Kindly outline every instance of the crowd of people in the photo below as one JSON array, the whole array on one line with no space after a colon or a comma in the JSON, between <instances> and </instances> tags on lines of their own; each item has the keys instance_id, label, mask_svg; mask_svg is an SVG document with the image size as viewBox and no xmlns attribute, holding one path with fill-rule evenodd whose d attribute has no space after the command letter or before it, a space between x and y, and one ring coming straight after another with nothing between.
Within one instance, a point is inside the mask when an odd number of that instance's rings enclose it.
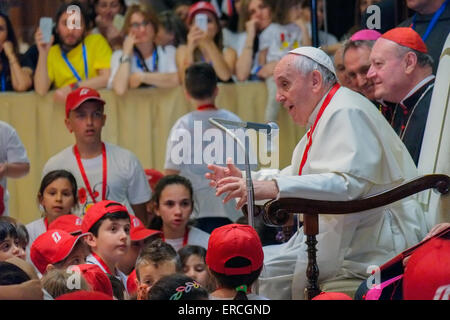
<instances>
[{"instance_id":1,"label":"crowd of people","mask_svg":"<svg viewBox=\"0 0 450 320\"><path fill-rule=\"evenodd\" d=\"M267 87L266 121L275 121L282 106L296 124L309 130L294 149L291 165L271 175L260 171L252 172L255 201L294 197L342 201L374 195L418 176L417 169L440 53L450 30L449 0L407 1L408 6L416 12L411 19L383 33L355 24L341 41L321 29L319 33L320 48L311 47L311 1L293 0L177 1L172 10L160 12L137 1L100 0L92 1L64 1L57 11L50 40L39 27L35 34L35 42L22 57L19 53L17 41L8 15L0 14L1 91L34 91L43 96L51 90L55 100L65 104L65 125L76 142L50 158L43 168L41 184L36 195L41 217L25 225L9 211L6 180L25 176L31 168L26 151L14 127L0 120L0 299L230 300L303 299L308 263L304 230L300 227L287 239L262 226L251 227L241 210L248 200L244 168L221 152L214 162L196 161L209 145L184 140L190 148L179 150L184 136L193 137L199 125L204 132L212 127L208 118L242 121L236 114L215 105L220 83L264 81ZM448 299L450 222L428 226L422 207L413 196L385 207L348 215L321 215L317 257L321 294L316 299L378 299L384 295L367 284L367 266L384 264L419 243L398 274L382 274L387 287L400 283L395 299ZM164 171L145 169L132 151L102 140L108 107L98 90L108 88L121 96L138 87L173 88L181 85L193 110L176 121L166 143ZM80 7L80 25L73 27L70 6ZM324 25L324 1L318 0L318 26ZM378 1L358 1L359 20L369 5ZM434 273L423 272L424 266L432 266Z\"/></svg>"}]
</instances>

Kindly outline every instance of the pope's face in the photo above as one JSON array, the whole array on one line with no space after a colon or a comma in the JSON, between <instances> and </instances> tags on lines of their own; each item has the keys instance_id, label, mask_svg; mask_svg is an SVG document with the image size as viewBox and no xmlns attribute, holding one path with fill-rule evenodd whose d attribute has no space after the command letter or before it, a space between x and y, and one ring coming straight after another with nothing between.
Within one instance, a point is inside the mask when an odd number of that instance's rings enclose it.
<instances>
[{"instance_id":1,"label":"pope's face","mask_svg":"<svg viewBox=\"0 0 450 320\"><path fill-rule=\"evenodd\" d=\"M274 77L277 87L277 93L276 97L278 102L280 102L290 115L295 123L301 126L305 126L307 124L309 117L314 109L315 105L312 92L312 72L306 76L299 72L294 64L295 55L289 54L282 59L277 65L274 70Z\"/></svg>"}]
</instances>

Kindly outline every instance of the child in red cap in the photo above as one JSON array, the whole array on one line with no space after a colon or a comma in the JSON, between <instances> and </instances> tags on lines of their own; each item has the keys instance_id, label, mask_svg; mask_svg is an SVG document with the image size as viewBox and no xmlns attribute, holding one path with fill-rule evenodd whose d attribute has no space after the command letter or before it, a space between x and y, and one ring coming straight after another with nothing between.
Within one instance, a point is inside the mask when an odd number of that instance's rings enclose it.
<instances>
[{"instance_id":1,"label":"child in red cap","mask_svg":"<svg viewBox=\"0 0 450 320\"><path fill-rule=\"evenodd\" d=\"M161 231L157 230L147 229L139 218L131 216L130 233L130 238L131 242L130 247L126 255L122 258L117 266L122 272L128 275L132 272L135 266L136 261L143 247L150 242L161 236Z\"/></svg>"},{"instance_id":2,"label":"child in red cap","mask_svg":"<svg viewBox=\"0 0 450 320\"><path fill-rule=\"evenodd\" d=\"M145 222L147 217L146 208L146 203L150 200L151 192L141 164L135 155L129 151L118 146L102 141L102 131L106 121L106 115L104 111L105 102L96 90L84 86L68 94L66 101L66 113L65 124L67 128L75 136L75 145L66 148L49 159L43 168L43 173L58 169L64 169L72 172L76 179L78 187L78 215L83 216L90 206L102 200L111 199L124 204L128 207L127 211L133 213Z\"/></svg>"},{"instance_id":3,"label":"child in red cap","mask_svg":"<svg viewBox=\"0 0 450 320\"><path fill-rule=\"evenodd\" d=\"M80 239L87 235L83 234L77 236L73 236L63 230L58 229L54 229L46 232L39 236L33 243L30 249L30 256L31 260L39 272L43 275L49 270L54 268L61 269L66 268L72 265L84 264L88 252L84 244Z\"/></svg>"},{"instance_id":4,"label":"child in red cap","mask_svg":"<svg viewBox=\"0 0 450 320\"><path fill-rule=\"evenodd\" d=\"M258 278L262 270L264 255L261 242L257 233L251 226L238 224L230 224L215 229L211 234L206 255L206 262L211 273L215 277L218 287L210 296L210 299L221 300L267 300L267 298L251 293L251 287Z\"/></svg>"},{"instance_id":5,"label":"child in red cap","mask_svg":"<svg viewBox=\"0 0 450 320\"><path fill-rule=\"evenodd\" d=\"M96 264L106 273L115 277L121 281L125 290L126 286L127 276L116 267L120 260L124 257L128 250L130 245L130 217L127 208L123 205L117 202L109 200L103 200L90 207L83 219L82 224L82 232L87 234L85 241L90 248L91 254L86 258L87 263Z\"/></svg>"}]
</instances>

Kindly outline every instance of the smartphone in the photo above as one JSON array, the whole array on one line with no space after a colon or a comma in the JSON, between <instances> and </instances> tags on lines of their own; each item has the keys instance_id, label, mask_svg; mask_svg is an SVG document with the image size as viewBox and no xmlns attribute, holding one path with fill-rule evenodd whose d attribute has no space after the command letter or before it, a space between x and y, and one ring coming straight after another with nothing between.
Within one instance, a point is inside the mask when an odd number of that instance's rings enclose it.
<instances>
[{"instance_id":1,"label":"smartphone","mask_svg":"<svg viewBox=\"0 0 450 320\"><path fill-rule=\"evenodd\" d=\"M44 43L49 43L51 38L52 32L53 22L51 17L42 17L40 18L39 27L43 35L43 39Z\"/></svg>"},{"instance_id":2,"label":"smartphone","mask_svg":"<svg viewBox=\"0 0 450 320\"><path fill-rule=\"evenodd\" d=\"M113 26L119 31L121 31L124 25L125 18L124 17L124 16L120 14L116 14L113 19Z\"/></svg>"},{"instance_id":3,"label":"smartphone","mask_svg":"<svg viewBox=\"0 0 450 320\"><path fill-rule=\"evenodd\" d=\"M207 15L203 13L200 13L195 16L195 24L202 30L206 32L207 30L208 21L208 17Z\"/></svg>"}]
</instances>

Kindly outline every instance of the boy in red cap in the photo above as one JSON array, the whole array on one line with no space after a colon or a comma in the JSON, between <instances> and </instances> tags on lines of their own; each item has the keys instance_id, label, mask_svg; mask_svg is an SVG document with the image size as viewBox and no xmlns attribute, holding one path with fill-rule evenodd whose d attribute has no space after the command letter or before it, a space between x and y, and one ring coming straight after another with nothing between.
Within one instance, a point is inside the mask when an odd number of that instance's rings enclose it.
<instances>
[{"instance_id":1,"label":"boy in red cap","mask_svg":"<svg viewBox=\"0 0 450 320\"><path fill-rule=\"evenodd\" d=\"M126 254L130 245L130 217L128 213L127 208L120 203L108 200L103 200L90 207L83 219L82 224L82 232L87 234L85 241L90 248L91 254L87 257L86 262L97 265L106 273L115 277L122 282L125 290L126 286L127 276L116 267L119 262Z\"/></svg>"},{"instance_id":2,"label":"boy in red cap","mask_svg":"<svg viewBox=\"0 0 450 320\"><path fill-rule=\"evenodd\" d=\"M78 201L80 212L75 212L79 215L83 215L91 205L101 200L111 199L123 203L128 207L128 211L133 213L146 223L146 203L150 200L151 192L145 174L139 161L134 154L127 150L112 144L104 143L101 138L102 129L106 121L104 110L105 101L101 98L99 93L94 89L81 87L69 94L66 100L66 116L65 123L68 130L74 133L76 142L74 146L70 146L48 160L43 170L43 175L55 169L65 169L69 171L75 176L78 187Z\"/></svg>"},{"instance_id":3,"label":"boy in red cap","mask_svg":"<svg viewBox=\"0 0 450 320\"><path fill-rule=\"evenodd\" d=\"M88 252L84 244L80 239L86 236L86 234L82 234L77 236L73 236L63 230L58 229L54 229L46 232L38 237L33 243L30 249L30 256L31 260L39 272L43 275L49 270L55 268L61 269L66 268L72 265L84 264Z\"/></svg>"},{"instance_id":4,"label":"boy in red cap","mask_svg":"<svg viewBox=\"0 0 450 320\"><path fill-rule=\"evenodd\" d=\"M137 218L138 217L131 217L130 230L130 236L131 244L129 249L126 255L119 261L118 267L121 271L128 275L132 272L135 266L136 260L140 253L142 248L147 244L157 238L160 238L162 232L158 230L148 229L143 225L142 221Z\"/></svg>"},{"instance_id":5,"label":"boy in red cap","mask_svg":"<svg viewBox=\"0 0 450 320\"><path fill-rule=\"evenodd\" d=\"M215 278L218 285L218 289L211 293L210 298L217 300L267 300L267 298L251 293L251 287L257 280L261 272L263 265L264 255L260 239L256 231L251 226L238 224L230 224L215 229L210 235L206 257L206 263L211 273Z\"/></svg>"},{"instance_id":6,"label":"boy in red cap","mask_svg":"<svg viewBox=\"0 0 450 320\"><path fill-rule=\"evenodd\" d=\"M407 148L417 166L418 162L434 84L435 77L432 73L433 61L429 54L426 46L417 32L410 28L394 28L383 34L375 43L370 54L371 65L366 77L374 83L374 92L375 98L395 103L391 122L392 126Z\"/></svg>"}]
</instances>

